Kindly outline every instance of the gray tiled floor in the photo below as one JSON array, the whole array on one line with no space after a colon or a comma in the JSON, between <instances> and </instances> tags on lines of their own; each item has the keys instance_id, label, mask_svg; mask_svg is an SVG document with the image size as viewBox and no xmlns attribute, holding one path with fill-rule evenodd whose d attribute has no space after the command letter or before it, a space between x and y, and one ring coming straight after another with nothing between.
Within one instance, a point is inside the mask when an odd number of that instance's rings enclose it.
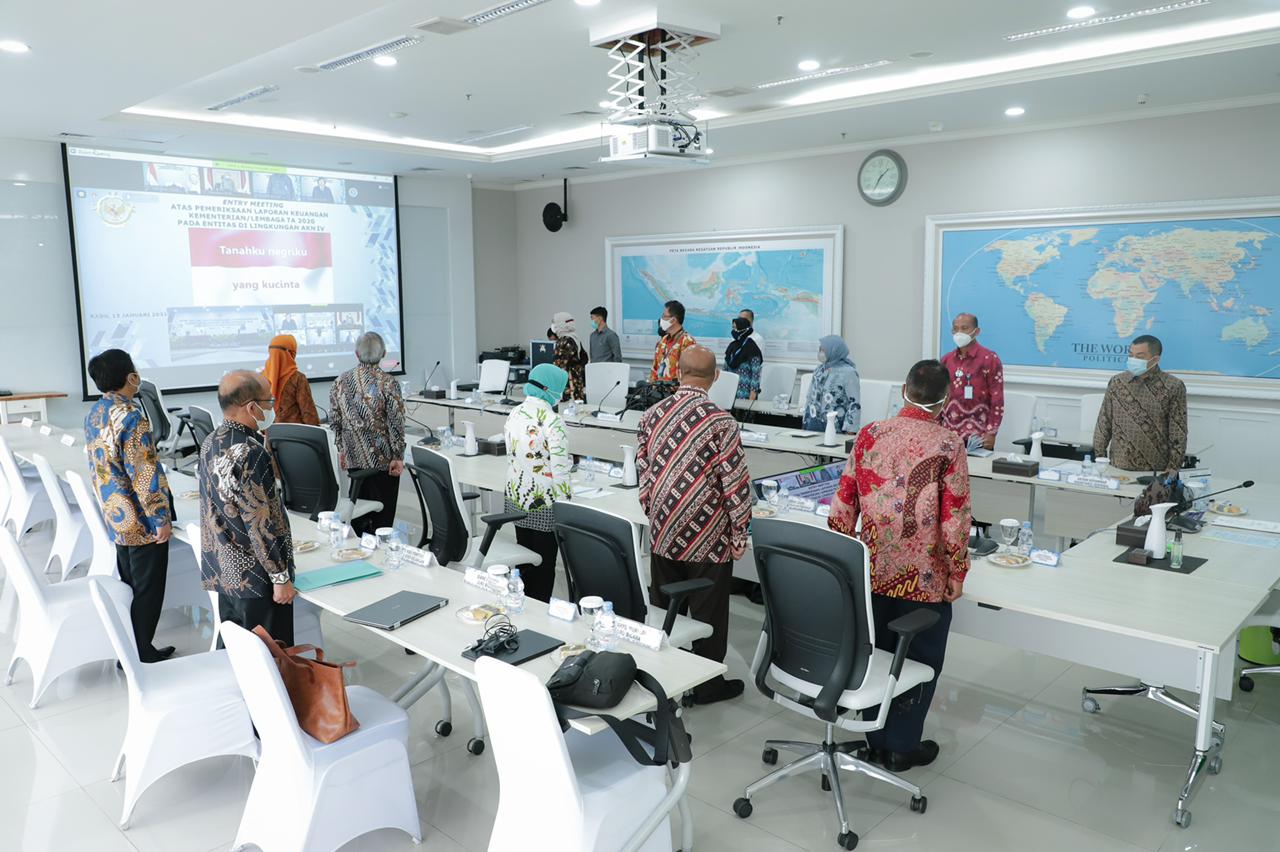
<instances>
[{"instance_id":1,"label":"gray tiled floor","mask_svg":"<svg viewBox=\"0 0 1280 852\"><path fill-rule=\"evenodd\" d=\"M1114 675L958 636L954 639L927 730L943 747L937 764L910 773L930 797L927 815L913 814L897 792L855 777L844 782L847 804L863 849L900 850L1091 852L1203 850L1215 852L1262 852L1279 848L1280 678L1260 679L1256 690L1218 708L1229 729L1224 773L1206 782L1193 806L1194 824L1185 832L1170 825L1170 810L1189 755L1192 722L1142 700L1108 700L1101 716L1082 715L1078 703L1081 684L1117 680ZM107 778L127 720L124 683L111 664L89 665L55 683L38 711L27 710L31 677L24 667L0 699L0 850L155 850L191 852L229 848L252 776L252 765L244 759L215 759L177 771L143 795L128 832L117 829L121 790ZM742 700L689 711L688 725L695 738L691 793L698 851L835 850L835 815L815 776L788 779L758 797L750 820L736 818L729 808L743 786L763 773L760 746L766 737L813 738L821 731L750 690ZM497 778L490 752L475 758L464 749L470 722L466 701L454 700L454 735L441 740L433 732L439 705L430 697L413 708L410 753L426 849L430 852L484 852L496 803ZM387 692L415 668L415 661L363 630L327 618L324 639L330 658L359 660L350 680ZM741 598L733 599L729 666L742 677L758 636L760 610ZM207 648L209 625L168 613L161 638L189 654ZM352 850L413 849L405 835L387 831L367 836L345 847ZM12 654L12 635L0 632L0 663ZM554 842L531 840L529 849L554 849ZM27 547L38 554L47 545L38 535Z\"/></svg>"}]
</instances>

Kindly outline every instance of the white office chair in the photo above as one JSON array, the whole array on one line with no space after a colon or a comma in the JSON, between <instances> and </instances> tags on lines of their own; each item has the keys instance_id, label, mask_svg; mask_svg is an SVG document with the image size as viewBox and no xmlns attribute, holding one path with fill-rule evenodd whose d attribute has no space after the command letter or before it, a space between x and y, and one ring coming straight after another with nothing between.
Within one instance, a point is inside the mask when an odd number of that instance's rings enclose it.
<instances>
[{"instance_id":1,"label":"white office chair","mask_svg":"<svg viewBox=\"0 0 1280 852\"><path fill-rule=\"evenodd\" d=\"M794 365L765 363L762 369L760 390L758 396L762 401L771 402L779 395L784 394L790 399L795 389L797 369Z\"/></svg>"},{"instance_id":2,"label":"white office chair","mask_svg":"<svg viewBox=\"0 0 1280 852\"><path fill-rule=\"evenodd\" d=\"M226 651L198 654L142 665L128 618L128 605L116 602L131 600L131 591L120 581L106 578L89 579L92 601L126 677L129 701L127 730L110 779L125 781L120 827L127 830L135 805L144 791L171 771L209 757L242 755L257 760L259 747Z\"/></svg>"},{"instance_id":3,"label":"white office chair","mask_svg":"<svg viewBox=\"0 0 1280 852\"><path fill-rule=\"evenodd\" d=\"M617 738L607 733L589 737L572 729L562 733L547 689L536 675L486 656L475 663L475 674L489 728L499 780L499 804L488 848L489 852L510 852L530 848L531 831L540 826L555 832L554 847L562 852L609 852L620 849L668 791L664 768L640 766ZM669 820L662 820L640 848L642 852L671 852Z\"/></svg>"},{"instance_id":4,"label":"white office chair","mask_svg":"<svg viewBox=\"0 0 1280 852\"><path fill-rule=\"evenodd\" d=\"M798 393L792 400L792 404L802 409L807 403L813 379L813 372L806 372L801 374L799 384Z\"/></svg>"},{"instance_id":5,"label":"white office chair","mask_svg":"<svg viewBox=\"0 0 1280 852\"><path fill-rule=\"evenodd\" d=\"M56 559L60 570L60 580L66 580L73 569L93 555L93 541L81 510L73 507L68 503L62 486L47 459L39 454L33 454L32 459L44 488L44 492L51 506L55 519L54 539L43 572L48 573ZM97 511L96 506L91 506L89 511Z\"/></svg>"},{"instance_id":6,"label":"white office chair","mask_svg":"<svg viewBox=\"0 0 1280 852\"><path fill-rule=\"evenodd\" d=\"M891 622L890 629L898 636L896 652L877 649L871 597L870 561L864 545L856 539L796 521L765 519L753 522L753 547L767 615L752 668L755 685L768 699L806 718L826 724L823 743L766 740L762 761L776 765L780 749L800 756L746 787L744 795L733 803L734 812L743 820L753 813L752 797L777 782L804 771L820 771L832 794L841 830L836 842L844 849L855 849L859 839L849 826L842 794L841 770L865 775L911 794L911 810L923 814L928 802L917 786L880 767L856 757L847 745L836 741L836 729L864 734L883 729L893 699L933 679L932 668L905 658L911 639L937 621L937 613L921 610ZM865 712L878 707L877 716L868 718Z\"/></svg>"},{"instance_id":7,"label":"white office chair","mask_svg":"<svg viewBox=\"0 0 1280 852\"><path fill-rule=\"evenodd\" d=\"M61 675L88 663L116 659L101 623L94 611L87 578L73 579L51 585L44 584L32 569L12 533L6 528L0 528L0 557L8 569L8 579L15 587L19 608L17 642L4 679L5 686L11 685L20 661L26 661L32 673L33 682L29 708L35 709L47 688ZM121 603L128 608L132 595Z\"/></svg>"},{"instance_id":8,"label":"white office chair","mask_svg":"<svg viewBox=\"0 0 1280 852\"><path fill-rule=\"evenodd\" d=\"M33 480L23 475L7 441L0 436L0 471L6 480L9 491L9 500L4 516L0 522L12 529L18 541L35 525L55 518L53 508L38 477Z\"/></svg>"},{"instance_id":9,"label":"white office chair","mask_svg":"<svg viewBox=\"0 0 1280 852\"><path fill-rule=\"evenodd\" d=\"M510 371L510 362L498 359L489 359L481 362L478 390L479 394L490 393L505 393Z\"/></svg>"},{"instance_id":10,"label":"white office chair","mask_svg":"<svg viewBox=\"0 0 1280 852\"><path fill-rule=\"evenodd\" d=\"M1017 392L1006 392L1004 396L1005 406L1004 414L997 438L997 451L1020 450L1012 442L1019 439L1027 438L1031 433L1038 400L1036 395Z\"/></svg>"},{"instance_id":11,"label":"white office chair","mask_svg":"<svg viewBox=\"0 0 1280 852\"><path fill-rule=\"evenodd\" d=\"M220 629L239 687L261 741L261 756L232 849L237 850L253 844L264 850L288 850L299 852L329 852L360 836L382 828L398 828L420 843L421 831L406 746L409 728L407 713L379 694L363 686L346 686L350 709L360 728L331 744L322 744L302 731L275 664L261 638L227 621Z\"/></svg>"},{"instance_id":12,"label":"white office chair","mask_svg":"<svg viewBox=\"0 0 1280 852\"><path fill-rule=\"evenodd\" d=\"M200 559L198 550L199 538L195 539L193 545L187 546L179 539L171 537L169 548L169 561L162 610L183 607L190 608L193 625L198 625L200 617L199 610L211 611L207 593L202 584Z\"/></svg>"},{"instance_id":13,"label":"white office chair","mask_svg":"<svg viewBox=\"0 0 1280 852\"><path fill-rule=\"evenodd\" d=\"M605 362L593 362L587 364L585 370L586 381L585 400L588 406L601 406L607 395L610 408L621 409L625 407L630 375L630 367L627 363Z\"/></svg>"},{"instance_id":14,"label":"white office chair","mask_svg":"<svg viewBox=\"0 0 1280 852\"><path fill-rule=\"evenodd\" d=\"M106 528L96 494L91 492L83 477L76 471L66 471L65 475L78 504L92 543L92 554L87 576L117 577L117 556L114 542Z\"/></svg>"},{"instance_id":15,"label":"white office chair","mask_svg":"<svg viewBox=\"0 0 1280 852\"><path fill-rule=\"evenodd\" d=\"M725 371L721 371L708 392L709 397L713 403L722 410L732 413L739 380L738 374Z\"/></svg>"},{"instance_id":16,"label":"white office chair","mask_svg":"<svg viewBox=\"0 0 1280 852\"><path fill-rule=\"evenodd\" d=\"M294 624L294 645L308 644L323 647L323 635L321 626L320 609L309 601L296 596L293 602ZM211 650L218 650L219 630L221 619L217 591L200 589L204 599L199 605L209 610L212 620ZM195 555L198 575L200 562L200 527L198 523L192 522L186 525L186 536L191 550Z\"/></svg>"},{"instance_id":17,"label":"white office chair","mask_svg":"<svg viewBox=\"0 0 1280 852\"><path fill-rule=\"evenodd\" d=\"M862 379L860 383L861 401L861 424L865 425L871 422L885 419L888 415L890 395L893 383L887 381Z\"/></svg>"},{"instance_id":18,"label":"white office chair","mask_svg":"<svg viewBox=\"0 0 1280 852\"><path fill-rule=\"evenodd\" d=\"M1086 394L1081 396L1080 403L1081 409L1079 427L1080 436L1087 442L1091 441L1105 396L1105 394ZM1105 456L1106 448L1096 448Z\"/></svg>"}]
</instances>

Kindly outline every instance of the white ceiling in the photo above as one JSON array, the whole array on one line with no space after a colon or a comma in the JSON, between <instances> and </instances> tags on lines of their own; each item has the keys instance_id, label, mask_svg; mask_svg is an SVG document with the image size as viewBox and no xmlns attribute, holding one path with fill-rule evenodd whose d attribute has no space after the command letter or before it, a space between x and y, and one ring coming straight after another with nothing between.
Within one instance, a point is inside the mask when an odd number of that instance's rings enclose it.
<instances>
[{"instance_id":1,"label":"white ceiling","mask_svg":"<svg viewBox=\"0 0 1280 852\"><path fill-rule=\"evenodd\" d=\"M588 43L588 30L656 5L652 0L604 0L593 8L555 0L467 32L445 36L413 30L413 25L433 16L462 17L492 5L488 0L405 0L354 4L337 0L227 0L212 11L188 12L183 4L136 0L123 15L119 4L68 2L10 5L0 23L0 36L31 44L28 55L0 54L0 136L51 140L63 131L93 135L97 144L262 161L407 172L428 167L498 185L628 169L597 163L601 117L572 113L598 109L607 87L608 56ZM822 82L799 83L732 98L708 97L703 106L728 115L709 124L716 160L739 160L862 142L927 135L930 122L942 122L948 135L1127 117L1220 104L1280 101L1280 0L1216 0L1201 7L1014 43L1002 39L1007 34L1065 23L1070 0L682 0L656 4L668 18L689 14L720 22L722 38L703 47L695 63L703 93L795 76L799 59L816 59L826 68L888 59L892 64ZM367 62L333 72L306 74L293 70L411 32L423 40L395 54L399 65L384 69ZM799 96L846 83L865 87L851 97L802 106L787 104ZM265 84L280 90L224 113L209 113L204 107ZM1093 0L1100 16L1150 7L1164 0ZM483 140L454 153L431 148L522 124L531 129ZM577 142L543 145L534 140L575 130ZM304 133L242 126L293 121ZM1166 45L1144 47L1124 41L1137 36L1164 37ZM1002 110L1014 102L1028 109L1022 119L1007 119ZM1022 59L1018 71L974 64ZM513 142L532 145L524 150L503 150Z\"/></svg>"}]
</instances>

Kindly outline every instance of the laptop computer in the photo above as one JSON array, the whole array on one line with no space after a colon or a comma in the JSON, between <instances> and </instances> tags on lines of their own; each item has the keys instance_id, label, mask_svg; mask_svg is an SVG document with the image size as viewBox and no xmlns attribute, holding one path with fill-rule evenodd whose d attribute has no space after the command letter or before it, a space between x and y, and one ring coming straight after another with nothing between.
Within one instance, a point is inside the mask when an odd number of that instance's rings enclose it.
<instances>
[{"instance_id":1,"label":"laptop computer","mask_svg":"<svg viewBox=\"0 0 1280 852\"><path fill-rule=\"evenodd\" d=\"M391 631L439 609L448 604L448 599L438 596L406 591L400 591L372 604L347 614L345 619L354 623Z\"/></svg>"}]
</instances>

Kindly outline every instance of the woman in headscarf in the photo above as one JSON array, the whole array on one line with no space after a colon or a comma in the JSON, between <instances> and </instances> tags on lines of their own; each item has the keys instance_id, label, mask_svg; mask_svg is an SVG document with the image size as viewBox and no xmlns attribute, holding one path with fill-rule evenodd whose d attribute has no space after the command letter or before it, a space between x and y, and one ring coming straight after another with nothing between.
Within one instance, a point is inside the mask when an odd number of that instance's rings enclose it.
<instances>
[{"instance_id":1,"label":"woman in headscarf","mask_svg":"<svg viewBox=\"0 0 1280 852\"><path fill-rule=\"evenodd\" d=\"M725 365L728 371L738 374L736 398L755 400L760 390L760 382L763 363L763 355L756 341L752 339L753 329L750 321L743 317L737 317L732 322L732 339L725 351Z\"/></svg>"},{"instance_id":2,"label":"woman in headscarf","mask_svg":"<svg viewBox=\"0 0 1280 852\"><path fill-rule=\"evenodd\" d=\"M819 364L815 368L803 416L803 428L810 431L825 431L827 412L836 411L836 431L848 434L856 433L860 427L860 381L856 366L849 356L848 346L839 335L827 335L819 340Z\"/></svg>"},{"instance_id":3,"label":"woman in headscarf","mask_svg":"<svg viewBox=\"0 0 1280 852\"><path fill-rule=\"evenodd\" d=\"M525 386L525 400L508 415L504 430L508 461L508 475L504 496L505 510L526 512L526 517L516 522L516 539L519 544L539 554L542 563L537 566L527 564L519 565L526 592L532 598L548 603L554 586L557 543L554 528L553 503L558 499L569 499L571 495L570 473L572 465L563 421L555 410L568 380L568 374L556 365L544 363L534 367Z\"/></svg>"},{"instance_id":4,"label":"woman in headscarf","mask_svg":"<svg viewBox=\"0 0 1280 852\"><path fill-rule=\"evenodd\" d=\"M554 314L551 329L554 335L555 344L553 363L568 374L568 381L565 391L564 400L585 400L585 367L589 359L586 349L577 335L573 317L565 311Z\"/></svg>"},{"instance_id":5,"label":"woman in headscarf","mask_svg":"<svg viewBox=\"0 0 1280 852\"><path fill-rule=\"evenodd\" d=\"M320 422L307 377L298 370L296 362L297 344L295 337L289 334L280 334L270 341L267 360L262 372L269 382L275 402L275 423L295 423L318 426Z\"/></svg>"}]
</instances>

